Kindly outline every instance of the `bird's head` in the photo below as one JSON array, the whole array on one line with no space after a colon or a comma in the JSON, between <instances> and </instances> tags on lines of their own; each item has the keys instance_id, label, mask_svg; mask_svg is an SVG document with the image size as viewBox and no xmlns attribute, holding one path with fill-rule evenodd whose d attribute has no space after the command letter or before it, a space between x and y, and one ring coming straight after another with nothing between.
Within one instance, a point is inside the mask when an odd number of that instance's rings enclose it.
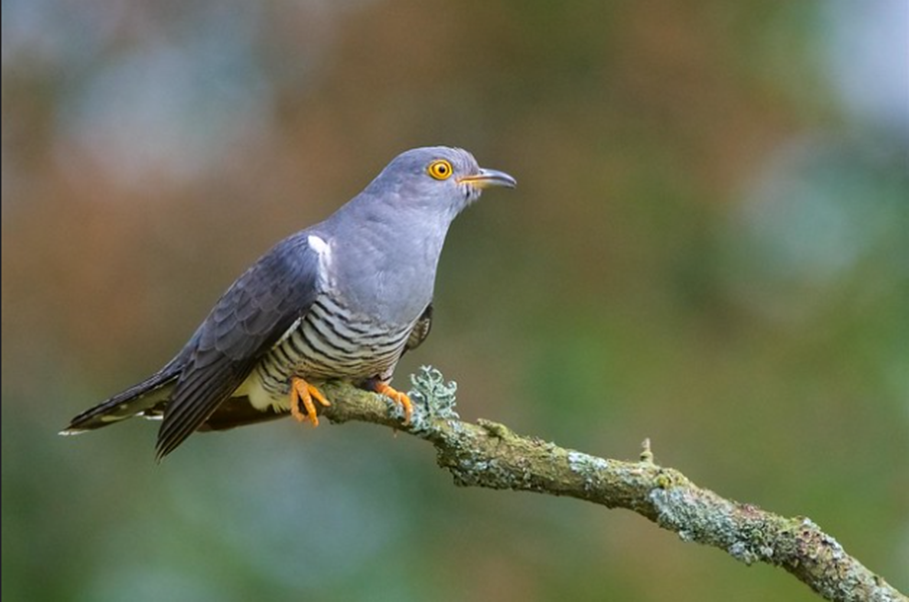
<instances>
[{"instance_id":1,"label":"bird's head","mask_svg":"<svg viewBox=\"0 0 909 602\"><path fill-rule=\"evenodd\" d=\"M498 170L481 168L470 153L462 149L438 146L412 149L396 156L370 185L367 191L378 194L391 200L399 206L406 205L425 211L441 211L453 217L470 204L479 198L484 188L495 186L514 187L517 181L508 174Z\"/></svg>"}]
</instances>

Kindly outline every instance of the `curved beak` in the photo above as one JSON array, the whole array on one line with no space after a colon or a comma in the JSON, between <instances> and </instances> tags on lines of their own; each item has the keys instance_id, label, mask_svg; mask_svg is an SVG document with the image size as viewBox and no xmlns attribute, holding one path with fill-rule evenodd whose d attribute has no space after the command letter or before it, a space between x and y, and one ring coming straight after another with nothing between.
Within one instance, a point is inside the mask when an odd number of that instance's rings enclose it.
<instances>
[{"instance_id":1,"label":"curved beak","mask_svg":"<svg viewBox=\"0 0 909 602\"><path fill-rule=\"evenodd\" d=\"M479 189L482 189L493 186L502 186L510 188L514 188L518 182L510 175L501 171L481 168L477 174L463 176L458 179L458 183L467 183Z\"/></svg>"}]
</instances>

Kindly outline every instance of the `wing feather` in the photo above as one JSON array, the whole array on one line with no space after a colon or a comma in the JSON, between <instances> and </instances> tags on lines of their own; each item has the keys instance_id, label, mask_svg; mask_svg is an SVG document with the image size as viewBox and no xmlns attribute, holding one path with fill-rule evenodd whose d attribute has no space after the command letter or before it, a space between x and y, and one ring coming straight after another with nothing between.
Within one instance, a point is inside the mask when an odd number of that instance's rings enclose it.
<instances>
[{"instance_id":1,"label":"wing feather","mask_svg":"<svg viewBox=\"0 0 909 602\"><path fill-rule=\"evenodd\" d=\"M261 359L293 322L308 311L314 300L318 281L319 256L307 243L309 231L303 231L280 242L239 278L221 298L197 331L190 343L193 347L165 412L156 447L157 458L162 459L202 425L215 411L243 382Z\"/></svg>"}]
</instances>

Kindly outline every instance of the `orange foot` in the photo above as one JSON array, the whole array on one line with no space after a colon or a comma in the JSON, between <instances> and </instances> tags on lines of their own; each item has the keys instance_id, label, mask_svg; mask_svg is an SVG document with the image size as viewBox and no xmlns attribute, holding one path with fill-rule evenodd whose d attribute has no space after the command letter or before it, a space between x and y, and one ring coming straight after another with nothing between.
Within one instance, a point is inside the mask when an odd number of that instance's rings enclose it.
<instances>
[{"instance_id":1,"label":"orange foot","mask_svg":"<svg viewBox=\"0 0 909 602\"><path fill-rule=\"evenodd\" d=\"M330 403L318 389L301 378L297 377L293 377L291 381L290 402L290 408L292 416L298 421L303 422L308 418L312 421L313 427L317 427L319 423L315 405L313 401L314 398L322 407L327 407L331 405Z\"/></svg>"},{"instance_id":2,"label":"orange foot","mask_svg":"<svg viewBox=\"0 0 909 602\"><path fill-rule=\"evenodd\" d=\"M409 396L405 393L398 391L386 383L379 382L374 385L374 391L388 397L403 407L405 415L404 424L409 424L411 420L413 410L413 406Z\"/></svg>"}]
</instances>

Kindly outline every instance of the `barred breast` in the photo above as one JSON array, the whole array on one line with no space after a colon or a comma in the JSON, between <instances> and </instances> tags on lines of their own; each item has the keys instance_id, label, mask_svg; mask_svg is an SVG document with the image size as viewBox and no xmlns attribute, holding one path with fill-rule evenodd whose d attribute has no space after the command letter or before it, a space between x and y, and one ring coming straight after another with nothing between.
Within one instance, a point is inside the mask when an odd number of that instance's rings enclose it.
<instances>
[{"instance_id":1,"label":"barred breast","mask_svg":"<svg viewBox=\"0 0 909 602\"><path fill-rule=\"evenodd\" d=\"M342 301L327 293L321 293L305 315L292 326L258 365L246 383L238 392L248 396L253 406L263 410L270 405L281 411L288 408L290 377L296 375L308 380L324 380L337 378L355 380L377 377L388 379L402 353L416 321L405 324L382 324L371 318L351 311Z\"/></svg>"}]
</instances>

